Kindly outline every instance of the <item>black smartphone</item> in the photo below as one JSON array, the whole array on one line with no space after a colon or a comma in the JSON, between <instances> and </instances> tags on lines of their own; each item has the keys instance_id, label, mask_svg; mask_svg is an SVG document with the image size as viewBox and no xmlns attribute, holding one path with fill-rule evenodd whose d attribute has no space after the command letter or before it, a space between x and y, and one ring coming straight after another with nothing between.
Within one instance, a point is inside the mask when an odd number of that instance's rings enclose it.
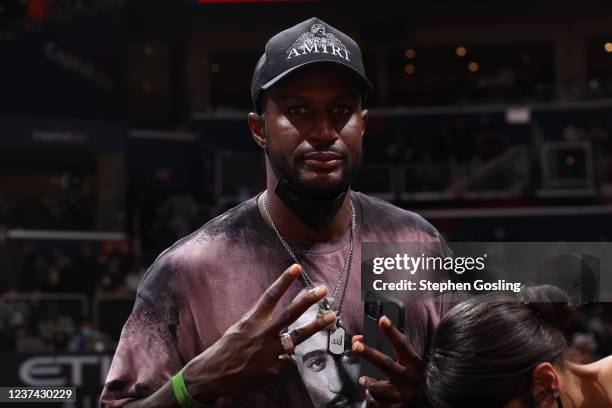
<instances>
[{"instance_id":1,"label":"black smartphone","mask_svg":"<svg viewBox=\"0 0 612 408\"><path fill-rule=\"evenodd\" d=\"M376 349L394 359L395 355L393 348L386 336L381 330L378 325L378 321L382 315L387 316L396 328L403 332L405 312L404 303L400 300L384 294L371 291L367 291L365 295L364 310L364 341L367 345ZM361 375L367 376L378 379L382 379L387 377L379 368L364 359L361 359Z\"/></svg>"}]
</instances>

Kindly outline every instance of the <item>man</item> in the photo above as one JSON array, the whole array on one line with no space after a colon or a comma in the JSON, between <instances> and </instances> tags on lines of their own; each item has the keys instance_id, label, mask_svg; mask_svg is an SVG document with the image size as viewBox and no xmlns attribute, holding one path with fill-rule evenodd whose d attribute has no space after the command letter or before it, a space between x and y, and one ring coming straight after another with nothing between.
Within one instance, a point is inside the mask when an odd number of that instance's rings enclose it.
<instances>
[{"instance_id":1,"label":"man","mask_svg":"<svg viewBox=\"0 0 612 408\"><path fill-rule=\"evenodd\" d=\"M143 277L132 314L125 325L100 401L104 407L174 406L265 407L313 407L318 390L305 385L290 357L296 347L321 330L333 359L340 359L350 347L350 336L361 332L363 307L360 297L360 242L441 242L438 232L422 218L377 199L349 190L350 183L361 164L363 134L369 113L362 107L371 85L365 76L360 49L351 38L315 17L271 37L255 70L251 91L255 112L248 115L248 124L254 140L266 154L267 190L220 216L163 252ZM407 307L405 329L418 352L422 352L428 337L448 305L423 302ZM284 331L315 303L320 311L315 318L288 332ZM351 385L357 385L357 370L349 370ZM305 295L296 296L305 287Z\"/></svg>"}]
</instances>

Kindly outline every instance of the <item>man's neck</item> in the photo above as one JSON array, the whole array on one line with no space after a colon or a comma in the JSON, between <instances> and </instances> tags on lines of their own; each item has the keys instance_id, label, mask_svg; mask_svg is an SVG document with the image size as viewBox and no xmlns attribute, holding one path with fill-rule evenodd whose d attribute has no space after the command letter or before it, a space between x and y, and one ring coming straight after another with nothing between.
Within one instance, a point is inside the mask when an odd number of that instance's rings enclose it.
<instances>
[{"instance_id":1,"label":"man's neck","mask_svg":"<svg viewBox=\"0 0 612 408\"><path fill-rule=\"evenodd\" d=\"M267 202L267 206L271 216L276 226L283 237L289 239L294 240L316 242L323 242L335 239L343 235L349 227L351 215L350 204L350 191L346 195L340 208L337 213L324 230L318 233L303 222L274 192L274 186L268 185L266 190ZM267 221L263 207L263 194L258 201L258 208L263 218Z\"/></svg>"}]
</instances>

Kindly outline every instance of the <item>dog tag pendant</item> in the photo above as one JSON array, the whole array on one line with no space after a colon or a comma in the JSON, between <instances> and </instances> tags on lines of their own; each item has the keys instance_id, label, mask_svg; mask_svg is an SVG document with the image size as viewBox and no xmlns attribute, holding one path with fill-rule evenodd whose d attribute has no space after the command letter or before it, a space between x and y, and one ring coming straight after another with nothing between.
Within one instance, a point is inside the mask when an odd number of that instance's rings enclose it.
<instances>
[{"instance_id":1,"label":"dog tag pendant","mask_svg":"<svg viewBox=\"0 0 612 408\"><path fill-rule=\"evenodd\" d=\"M340 321L338 318L337 321L333 328L328 331L328 351L332 354L337 356L342 355L345 351L345 329L340 325Z\"/></svg>"}]
</instances>

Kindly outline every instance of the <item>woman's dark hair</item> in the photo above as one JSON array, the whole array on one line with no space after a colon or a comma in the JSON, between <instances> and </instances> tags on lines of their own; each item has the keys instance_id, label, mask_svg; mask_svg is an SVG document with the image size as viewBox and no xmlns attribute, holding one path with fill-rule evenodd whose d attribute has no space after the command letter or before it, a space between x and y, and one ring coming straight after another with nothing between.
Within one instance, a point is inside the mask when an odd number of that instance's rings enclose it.
<instances>
[{"instance_id":1,"label":"woman's dark hair","mask_svg":"<svg viewBox=\"0 0 612 408\"><path fill-rule=\"evenodd\" d=\"M518 397L528 402L531 397L532 371L539 363L546 362L561 365L563 352L567 349L567 342L560 329L574 316L574 309L566 293L554 286L545 285L534 287L523 287L519 298L497 295L488 295L467 300L455 306L441 321L436 330L425 358L425 391L429 404L435 408L485 407L490 408L501 407Z\"/></svg>"}]
</instances>

